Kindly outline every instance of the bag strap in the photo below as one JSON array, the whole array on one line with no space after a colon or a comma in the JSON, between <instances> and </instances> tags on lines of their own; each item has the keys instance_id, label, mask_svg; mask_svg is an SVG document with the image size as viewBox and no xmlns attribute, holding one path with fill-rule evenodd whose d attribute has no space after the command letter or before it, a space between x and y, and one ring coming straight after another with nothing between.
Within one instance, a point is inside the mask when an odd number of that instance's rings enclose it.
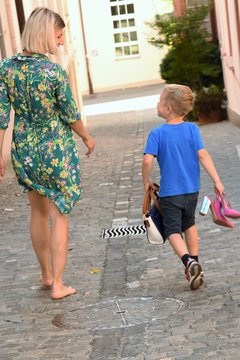
<instances>
[{"instance_id":1,"label":"bag strap","mask_svg":"<svg viewBox=\"0 0 240 360\"><path fill-rule=\"evenodd\" d=\"M149 212L151 205L151 201L150 190L151 192L150 186L145 194L142 211L143 215L147 214Z\"/></svg>"},{"instance_id":2,"label":"bag strap","mask_svg":"<svg viewBox=\"0 0 240 360\"><path fill-rule=\"evenodd\" d=\"M160 213L162 212L159 204L157 198L157 193L159 190L159 185L158 185L155 183L153 183L151 187L150 186L145 194L143 205L143 211L142 209L143 215L148 213L150 211L151 207L151 202L153 202Z\"/></svg>"},{"instance_id":3,"label":"bag strap","mask_svg":"<svg viewBox=\"0 0 240 360\"><path fill-rule=\"evenodd\" d=\"M157 193L159 190L159 185L158 185L154 183L153 184L151 188L150 193L151 199L156 207L161 214L161 210L157 197Z\"/></svg>"}]
</instances>

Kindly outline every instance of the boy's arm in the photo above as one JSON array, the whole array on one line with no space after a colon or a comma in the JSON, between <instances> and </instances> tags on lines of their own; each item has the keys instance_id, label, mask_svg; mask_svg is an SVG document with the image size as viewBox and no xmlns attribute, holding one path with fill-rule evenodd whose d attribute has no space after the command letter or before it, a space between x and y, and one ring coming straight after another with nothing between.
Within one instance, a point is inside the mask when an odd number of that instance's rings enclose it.
<instances>
[{"instance_id":1,"label":"boy's arm","mask_svg":"<svg viewBox=\"0 0 240 360\"><path fill-rule=\"evenodd\" d=\"M218 174L215 166L211 157L207 151L206 149L202 149L198 151L198 157L200 162L203 167L207 172L213 181L215 189L215 191L219 192L221 195L224 191L224 186L222 183Z\"/></svg>"},{"instance_id":2,"label":"boy's arm","mask_svg":"<svg viewBox=\"0 0 240 360\"><path fill-rule=\"evenodd\" d=\"M149 154L145 154L142 163L142 178L144 187L144 191L146 192L151 184L150 179L151 172L153 164L154 156L154 155Z\"/></svg>"}]
</instances>

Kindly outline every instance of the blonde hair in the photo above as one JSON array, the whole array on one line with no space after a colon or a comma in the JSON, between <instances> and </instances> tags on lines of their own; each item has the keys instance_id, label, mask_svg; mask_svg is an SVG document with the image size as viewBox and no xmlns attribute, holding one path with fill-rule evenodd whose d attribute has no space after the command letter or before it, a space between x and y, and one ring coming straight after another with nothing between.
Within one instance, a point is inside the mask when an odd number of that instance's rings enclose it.
<instances>
[{"instance_id":1,"label":"blonde hair","mask_svg":"<svg viewBox=\"0 0 240 360\"><path fill-rule=\"evenodd\" d=\"M193 93L189 87L184 85L170 84L165 87L162 93L163 93L164 97L164 101L169 105L170 105L174 113L181 116L186 115L191 111L192 111L194 103L194 97Z\"/></svg>"},{"instance_id":2,"label":"blonde hair","mask_svg":"<svg viewBox=\"0 0 240 360\"><path fill-rule=\"evenodd\" d=\"M30 52L44 54L46 53L55 54L57 50L55 35L55 30L62 29L66 26L63 20L60 15L49 9L43 7L39 7L33 10L26 22L22 36L22 43L23 49Z\"/></svg>"}]
</instances>

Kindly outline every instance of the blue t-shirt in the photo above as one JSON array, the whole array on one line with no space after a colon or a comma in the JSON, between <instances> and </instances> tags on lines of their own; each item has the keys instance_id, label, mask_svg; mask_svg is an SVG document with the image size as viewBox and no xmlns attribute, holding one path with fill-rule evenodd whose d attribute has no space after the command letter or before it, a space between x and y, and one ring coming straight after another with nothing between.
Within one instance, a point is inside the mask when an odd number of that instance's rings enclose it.
<instances>
[{"instance_id":1,"label":"blue t-shirt","mask_svg":"<svg viewBox=\"0 0 240 360\"><path fill-rule=\"evenodd\" d=\"M171 196L192 193L199 191L200 187L200 169L198 155L198 150L203 149L204 147L198 126L193 123L184 122L179 124L165 124L153 129L149 134L144 152L146 154L150 154L156 156L160 169L160 197Z\"/></svg>"}]
</instances>

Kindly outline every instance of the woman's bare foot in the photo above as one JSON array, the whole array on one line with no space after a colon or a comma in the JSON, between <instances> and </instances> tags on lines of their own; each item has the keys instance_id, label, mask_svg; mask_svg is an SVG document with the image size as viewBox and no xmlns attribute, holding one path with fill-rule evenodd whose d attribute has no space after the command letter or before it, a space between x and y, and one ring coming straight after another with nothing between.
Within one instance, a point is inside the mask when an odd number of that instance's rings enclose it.
<instances>
[{"instance_id":1,"label":"woman's bare foot","mask_svg":"<svg viewBox=\"0 0 240 360\"><path fill-rule=\"evenodd\" d=\"M52 288L52 285L53 281L52 277L46 277L42 275L41 277L40 275L40 280L42 287L42 288L47 290Z\"/></svg>"},{"instance_id":2,"label":"woman's bare foot","mask_svg":"<svg viewBox=\"0 0 240 360\"><path fill-rule=\"evenodd\" d=\"M61 299L68 296L76 294L77 290L73 288L62 285L61 287L55 288L53 287L52 293L51 296L52 299L55 300Z\"/></svg>"}]
</instances>

